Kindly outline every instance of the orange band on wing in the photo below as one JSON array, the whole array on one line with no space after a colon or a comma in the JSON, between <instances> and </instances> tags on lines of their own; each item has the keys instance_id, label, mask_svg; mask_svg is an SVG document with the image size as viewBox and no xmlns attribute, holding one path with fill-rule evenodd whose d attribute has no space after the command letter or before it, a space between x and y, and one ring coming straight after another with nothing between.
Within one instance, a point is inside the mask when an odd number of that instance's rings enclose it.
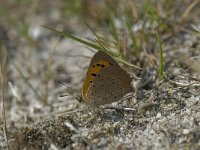
<instances>
[{"instance_id":1,"label":"orange band on wing","mask_svg":"<svg viewBox=\"0 0 200 150\"><path fill-rule=\"evenodd\" d=\"M89 88L90 90L91 85L95 78L99 73L100 71L101 73L101 70L106 68L112 65L112 64L107 61L103 60L99 60L101 61L93 62L95 63L91 64L90 65L87 72L84 82L82 92L82 97L84 101L87 101L87 95Z\"/></svg>"}]
</instances>

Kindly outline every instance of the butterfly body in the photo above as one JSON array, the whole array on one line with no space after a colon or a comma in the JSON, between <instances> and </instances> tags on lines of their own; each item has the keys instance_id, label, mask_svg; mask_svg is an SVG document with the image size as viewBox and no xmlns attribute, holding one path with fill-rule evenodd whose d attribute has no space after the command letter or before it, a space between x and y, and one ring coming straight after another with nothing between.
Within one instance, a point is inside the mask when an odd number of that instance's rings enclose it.
<instances>
[{"instance_id":1,"label":"butterfly body","mask_svg":"<svg viewBox=\"0 0 200 150\"><path fill-rule=\"evenodd\" d=\"M131 79L129 74L110 56L104 52L100 51L98 51L93 57L91 61L84 81L82 91L82 101L87 104L94 107L99 107L97 106L102 105L110 103L117 101L122 98L126 94L134 91L132 86L131 83L132 79Z\"/></svg>"}]
</instances>

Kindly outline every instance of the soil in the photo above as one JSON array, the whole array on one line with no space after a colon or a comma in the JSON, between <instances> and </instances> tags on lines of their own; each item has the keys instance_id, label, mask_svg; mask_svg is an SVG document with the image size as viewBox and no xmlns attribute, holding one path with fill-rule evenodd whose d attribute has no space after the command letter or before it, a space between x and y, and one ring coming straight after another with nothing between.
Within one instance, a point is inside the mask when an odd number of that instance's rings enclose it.
<instances>
[{"instance_id":1,"label":"soil","mask_svg":"<svg viewBox=\"0 0 200 150\"><path fill-rule=\"evenodd\" d=\"M97 108L93 108L77 101L81 94L81 87L91 58L96 50L69 38L65 38L41 26L47 26L60 31L74 35L79 38L95 43L94 36L91 30L81 19L80 14L88 22L98 35L102 35L111 40L106 43L112 47L113 33L108 31L109 26L105 26L108 19L107 5L103 1L87 0L79 2L51 1L37 1L29 2L12 0L8 2L4 1L0 7L0 40L1 44L0 63L2 64L5 57L5 48L8 52L6 69L7 87L1 86L1 105L4 99L5 120L2 112L0 119L0 149L74 149L150 149L154 150L161 149L165 150L172 149L189 149L196 150L200 149L200 38L199 1L193 2L185 0L173 2L173 7L168 11L171 15L162 14L167 9L165 3L170 6L170 2L163 0L156 3L155 8L160 13L157 17L161 18L159 24L159 34L162 41L164 74L162 80L159 75L160 58L158 41L156 36L157 30L153 23L148 22L148 15L143 14L143 7L148 4L144 1L134 1L137 5L138 19L133 26L141 28L134 32L140 50L138 55L133 55L130 43L130 31L124 31L124 27L117 17L112 16L117 29L121 35L127 35L128 39L120 37L125 44L121 48L125 58L128 62L138 66L141 70L120 63L130 74L134 74L133 81L134 93L124 100L119 100L114 103ZM119 5L119 0L115 7L130 9L127 5ZM95 15L94 11L103 15ZM3 88L6 96L3 98ZM4 131L6 122L6 134ZM0 111L3 112L3 106Z\"/></svg>"}]
</instances>

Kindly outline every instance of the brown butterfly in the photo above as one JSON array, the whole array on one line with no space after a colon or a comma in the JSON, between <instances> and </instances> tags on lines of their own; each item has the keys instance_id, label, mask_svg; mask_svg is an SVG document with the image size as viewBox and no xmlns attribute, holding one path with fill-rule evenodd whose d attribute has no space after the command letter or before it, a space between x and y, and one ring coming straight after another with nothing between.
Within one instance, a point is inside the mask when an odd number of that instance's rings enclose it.
<instances>
[{"instance_id":1,"label":"brown butterfly","mask_svg":"<svg viewBox=\"0 0 200 150\"><path fill-rule=\"evenodd\" d=\"M82 96L80 100L89 105L95 107L99 107L97 106L102 105L110 103L115 102L123 98L126 94L134 91L133 87L131 86L131 82L132 80L127 72L110 56L104 52L103 51L99 51L97 52L96 52L91 61L84 81L82 89Z\"/></svg>"}]
</instances>

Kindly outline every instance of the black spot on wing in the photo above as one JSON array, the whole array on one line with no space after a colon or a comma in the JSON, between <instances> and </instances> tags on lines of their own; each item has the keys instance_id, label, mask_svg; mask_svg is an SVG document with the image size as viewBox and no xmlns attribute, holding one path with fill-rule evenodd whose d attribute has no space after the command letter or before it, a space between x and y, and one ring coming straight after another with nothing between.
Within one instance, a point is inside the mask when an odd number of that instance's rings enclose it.
<instances>
[{"instance_id":1,"label":"black spot on wing","mask_svg":"<svg viewBox=\"0 0 200 150\"><path fill-rule=\"evenodd\" d=\"M101 68L104 68L106 66L103 64L101 64Z\"/></svg>"},{"instance_id":2,"label":"black spot on wing","mask_svg":"<svg viewBox=\"0 0 200 150\"><path fill-rule=\"evenodd\" d=\"M98 75L94 73L90 74L95 77Z\"/></svg>"}]
</instances>

